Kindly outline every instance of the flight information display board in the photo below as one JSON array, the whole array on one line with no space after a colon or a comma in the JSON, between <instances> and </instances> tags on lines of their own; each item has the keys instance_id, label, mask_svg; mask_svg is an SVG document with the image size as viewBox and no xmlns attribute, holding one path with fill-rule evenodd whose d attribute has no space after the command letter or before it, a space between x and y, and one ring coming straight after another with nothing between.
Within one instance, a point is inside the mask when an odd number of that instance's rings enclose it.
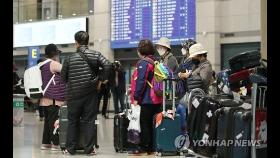
<instances>
[{"instance_id":1,"label":"flight information display board","mask_svg":"<svg viewBox=\"0 0 280 158\"><path fill-rule=\"evenodd\" d=\"M170 39L172 45L178 45L183 41L190 38L195 39L195 0L111 0L111 48L131 48L136 47L140 39L146 38L151 40L155 42L161 37L166 37Z\"/></svg>"}]
</instances>

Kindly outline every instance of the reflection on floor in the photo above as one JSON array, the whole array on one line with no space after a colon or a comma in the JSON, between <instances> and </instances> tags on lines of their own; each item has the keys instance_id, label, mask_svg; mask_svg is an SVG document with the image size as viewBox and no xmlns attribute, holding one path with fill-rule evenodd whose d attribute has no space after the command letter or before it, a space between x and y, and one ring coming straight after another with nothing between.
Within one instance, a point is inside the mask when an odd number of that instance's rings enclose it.
<instances>
[{"instance_id":1,"label":"reflection on floor","mask_svg":"<svg viewBox=\"0 0 280 158\"><path fill-rule=\"evenodd\" d=\"M13 127L13 157L16 158L65 158L69 157L73 158L90 157L79 154L73 156L67 155L63 155L61 151L44 151L40 150L41 141L43 128L43 122L40 122L37 116L33 113L25 113L24 123L24 127ZM98 150L98 154L91 157L102 158L108 158L139 157L139 156L129 156L125 153L116 153L113 146L113 119L104 119L99 116L98 134L98 140L100 147ZM152 155L150 156L140 156L142 157L156 157ZM110 115L110 118L113 118L113 115ZM180 156L171 156L175 158ZM167 158L169 157L164 157Z\"/></svg>"}]
</instances>

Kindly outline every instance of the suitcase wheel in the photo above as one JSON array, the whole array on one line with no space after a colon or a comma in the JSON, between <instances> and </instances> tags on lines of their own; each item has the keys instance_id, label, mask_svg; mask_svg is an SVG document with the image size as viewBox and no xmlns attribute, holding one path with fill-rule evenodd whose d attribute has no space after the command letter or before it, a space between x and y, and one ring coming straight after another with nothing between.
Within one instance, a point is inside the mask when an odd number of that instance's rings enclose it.
<instances>
[{"instance_id":1,"label":"suitcase wheel","mask_svg":"<svg viewBox=\"0 0 280 158\"><path fill-rule=\"evenodd\" d=\"M115 148L115 152L119 152L119 150Z\"/></svg>"},{"instance_id":2,"label":"suitcase wheel","mask_svg":"<svg viewBox=\"0 0 280 158\"><path fill-rule=\"evenodd\" d=\"M95 145L95 148L98 149L99 147L99 145Z\"/></svg>"}]
</instances>

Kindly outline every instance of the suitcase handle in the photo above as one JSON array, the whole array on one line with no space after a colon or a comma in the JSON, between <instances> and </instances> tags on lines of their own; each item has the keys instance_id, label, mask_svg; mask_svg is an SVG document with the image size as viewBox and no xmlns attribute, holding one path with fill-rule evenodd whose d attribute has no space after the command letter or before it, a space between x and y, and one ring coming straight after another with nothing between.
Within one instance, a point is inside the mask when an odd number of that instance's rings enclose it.
<instances>
[{"instance_id":1,"label":"suitcase handle","mask_svg":"<svg viewBox=\"0 0 280 158\"><path fill-rule=\"evenodd\" d=\"M179 80L174 78L170 78L168 79L164 79L163 82L163 103L162 101L163 106L163 110L162 112L164 116L167 116L168 114L166 110L166 88L165 90L166 85L165 85L167 81L171 81L172 83L172 114L174 118L175 116L175 100L176 96L175 95L176 81L177 81ZM167 86L169 86L168 84Z\"/></svg>"},{"instance_id":2,"label":"suitcase handle","mask_svg":"<svg viewBox=\"0 0 280 158\"><path fill-rule=\"evenodd\" d=\"M258 86L259 94L259 99L258 97L259 101L258 107L259 105L258 109L259 108L265 109L265 100L267 88L267 86Z\"/></svg>"}]
</instances>

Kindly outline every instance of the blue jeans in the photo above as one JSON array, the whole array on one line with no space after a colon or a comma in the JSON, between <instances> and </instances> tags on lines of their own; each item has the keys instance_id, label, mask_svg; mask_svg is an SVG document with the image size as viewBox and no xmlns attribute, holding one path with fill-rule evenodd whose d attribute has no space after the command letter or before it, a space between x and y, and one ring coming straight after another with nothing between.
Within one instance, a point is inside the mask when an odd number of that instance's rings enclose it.
<instances>
[{"instance_id":1,"label":"blue jeans","mask_svg":"<svg viewBox=\"0 0 280 158\"><path fill-rule=\"evenodd\" d=\"M180 104L179 103L176 109L176 113L180 115L181 116L180 118L181 128L182 132L185 132L186 130L186 123L187 113L187 109L184 105Z\"/></svg>"}]
</instances>

